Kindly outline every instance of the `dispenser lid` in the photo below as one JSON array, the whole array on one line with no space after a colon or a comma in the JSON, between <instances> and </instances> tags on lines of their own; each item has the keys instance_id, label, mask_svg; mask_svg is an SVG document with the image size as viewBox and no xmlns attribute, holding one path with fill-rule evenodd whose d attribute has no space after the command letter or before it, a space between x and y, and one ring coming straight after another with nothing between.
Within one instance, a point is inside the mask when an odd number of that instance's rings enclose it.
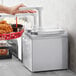
<instances>
[{"instance_id":1,"label":"dispenser lid","mask_svg":"<svg viewBox=\"0 0 76 76\"><path fill-rule=\"evenodd\" d=\"M42 29L38 31L38 35L43 34L41 35L46 34L54 34L63 33L65 31L62 29Z\"/></svg>"},{"instance_id":2,"label":"dispenser lid","mask_svg":"<svg viewBox=\"0 0 76 76\"><path fill-rule=\"evenodd\" d=\"M32 35L39 35L37 36L41 35L39 36L46 35L55 35L64 33L64 30L62 29L40 29L33 31L32 29L31 34Z\"/></svg>"}]
</instances>

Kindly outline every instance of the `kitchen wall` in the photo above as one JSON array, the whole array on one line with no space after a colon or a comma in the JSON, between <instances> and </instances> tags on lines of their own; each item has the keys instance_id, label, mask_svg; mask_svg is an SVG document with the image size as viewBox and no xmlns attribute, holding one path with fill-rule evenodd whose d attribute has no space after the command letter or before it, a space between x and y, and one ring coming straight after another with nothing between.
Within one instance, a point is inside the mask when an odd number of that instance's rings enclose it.
<instances>
[{"instance_id":1,"label":"kitchen wall","mask_svg":"<svg viewBox=\"0 0 76 76\"><path fill-rule=\"evenodd\" d=\"M4 0L4 5L10 6L13 5L20 3L23 3L27 6L39 6L43 7L42 16L42 25L45 27L51 28L55 28L59 27L59 26L63 28L67 31L68 31L69 35L69 42L70 50L69 48L70 52L69 50L70 54L70 68L74 71L76 71L76 0L11 0L7 1L9 0Z\"/></svg>"}]
</instances>

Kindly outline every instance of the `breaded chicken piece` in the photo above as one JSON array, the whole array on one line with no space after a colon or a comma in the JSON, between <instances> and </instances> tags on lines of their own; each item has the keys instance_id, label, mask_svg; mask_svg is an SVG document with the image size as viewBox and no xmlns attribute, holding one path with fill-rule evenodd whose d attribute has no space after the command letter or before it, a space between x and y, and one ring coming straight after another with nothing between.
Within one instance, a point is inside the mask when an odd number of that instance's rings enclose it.
<instances>
[{"instance_id":1,"label":"breaded chicken piece","mask_svg":"<svg viewBox=\"0 0 76 76\"><path fill-rule=\"evenodd\" d=\"M5 21L1 21L0 24L0 34L13 32L13 30L11 26L12 25L10 25Z\"/></svg>"},{"instance_id":2,"label":"breaded chicken piece","mask_svg":"<svg viewBox=\"0 0 76 76\"><path fill-rule=\"evenodd\" d=\"M0 21L0 24L7 24L7 22L3 20L4 21Z\"/></svg>"},{"instance_id":3,"label":"breaded chicken piece","mask_svg":"<svg viewBox=\"0 0 76 76\"><path fill-rule=\"evenodd\" d=\"M0 34L6 33L6 31L4 30L0 30Z\"/></svg>"}]
</instances>

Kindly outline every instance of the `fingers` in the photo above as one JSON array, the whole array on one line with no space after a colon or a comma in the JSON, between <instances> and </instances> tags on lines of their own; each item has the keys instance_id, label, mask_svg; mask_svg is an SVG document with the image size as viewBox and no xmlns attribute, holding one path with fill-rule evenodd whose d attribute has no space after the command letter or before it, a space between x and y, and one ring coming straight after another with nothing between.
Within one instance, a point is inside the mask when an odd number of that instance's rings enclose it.
<instances>
[{"instance_id":1,"label":"fingers","mask_svg":"<svg viewBox=\"0 0 76 76\"><path fill-rule=\"evenodd\" d=\"M36 13L36 11L32 10L27 10L19 11L19 10L15 12L17 13Z\"/></svg>"},{"instance_id":2,"label":"fingers","mask_svg":"<svg viewBox=\"0 0 76 76\"><path fill-rule=\"evenodd\" d=\"M18 10L20 7L27 7L22 3L16 6Z\"/></svg>"},{"instance_id":3,"label":"fingers","mask_svg":"<svg viewBox=\"0 0 76 76\"><path fill-rule=\"evenodd\" d=\"M2 11L0 11L0 13L5 13Z\"/></svg>"},{"instance_id":4,"label":"fingers","mask_svg":"<svg viewBox=\"0 0 76 76\"><path fill-rule=\"evenodd\" d=\"M14 12L13 11L13 15L17 14L18 13L36 13L36 11L32 10L19 10L20 7L27 7L25 5L21 3L22 4L17 5Z\"/></svg>"},{"instance_id":5,"label":"fingers","mask_svg":"<svg viewBox=\"0 0 76 76\"><path fill-rule=\"evenodd\" d=\"M19 5L22 7L27 7L22 3Z\"/></svg>"}]
</instances>

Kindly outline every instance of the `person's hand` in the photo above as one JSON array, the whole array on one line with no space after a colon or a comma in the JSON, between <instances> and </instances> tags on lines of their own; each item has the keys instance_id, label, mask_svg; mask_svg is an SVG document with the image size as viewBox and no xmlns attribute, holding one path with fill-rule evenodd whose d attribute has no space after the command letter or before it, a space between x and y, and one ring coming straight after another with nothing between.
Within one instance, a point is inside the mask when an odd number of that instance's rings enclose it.
<instances>
[{"instance_id":1,"label":"person's hand","mask_svg":"<svg viewBox=\"0 0 76 76\"><path fill-rule=\"evenodd\" d=\"M25 5L24 4L20 4L15 6L9 7L9 14L16 15L14 14L21 13L25 13L25 11L20 11L19 8L21 7L25 7Z\"/></svg>"}]
</instances>

